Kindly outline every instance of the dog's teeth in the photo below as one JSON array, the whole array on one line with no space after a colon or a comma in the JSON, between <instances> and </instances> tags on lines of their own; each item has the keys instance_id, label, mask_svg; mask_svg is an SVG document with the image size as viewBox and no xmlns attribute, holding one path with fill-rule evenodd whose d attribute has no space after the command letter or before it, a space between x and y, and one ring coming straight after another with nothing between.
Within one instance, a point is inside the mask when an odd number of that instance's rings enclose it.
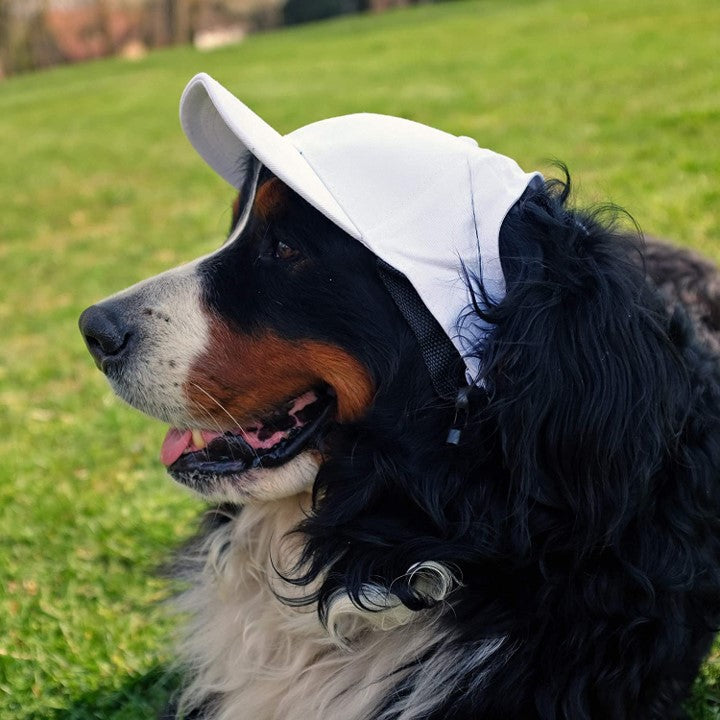
<instances>
[{"instance_id":1,"label":"dog's teeth","mask_svg":"<svg viewBox=\"0 0 720 720\"><path fill-rule=\"evenodd\" d=\"M194 446L198 449L203 449L206 445L205 441L200 430L192 429L192 441Z\"/></svg>"}]
</instances>

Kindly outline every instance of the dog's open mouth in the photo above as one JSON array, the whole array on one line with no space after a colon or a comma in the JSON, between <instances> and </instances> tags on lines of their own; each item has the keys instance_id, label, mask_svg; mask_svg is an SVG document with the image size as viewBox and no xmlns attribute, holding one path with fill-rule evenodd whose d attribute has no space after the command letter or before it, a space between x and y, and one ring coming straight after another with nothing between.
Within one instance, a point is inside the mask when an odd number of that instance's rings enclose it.
<instances>
[{"instance_id":1,"label":"dog's open mouth","mask_svg":"<svg viewBox=\"0 0 720 720\"><path fill-rule=\"evenodd\" d=\"M170 428L161 448L161 460L175 478L182 482L189 476L197 479L199 475L218 476L237 476L251 469L276 467L287 462L303 450L317 441L334 405L334 396L329 390L311 390L291 399L257 421L223 432L204 429L186 429Z\"/></svg>"}]
</instances>

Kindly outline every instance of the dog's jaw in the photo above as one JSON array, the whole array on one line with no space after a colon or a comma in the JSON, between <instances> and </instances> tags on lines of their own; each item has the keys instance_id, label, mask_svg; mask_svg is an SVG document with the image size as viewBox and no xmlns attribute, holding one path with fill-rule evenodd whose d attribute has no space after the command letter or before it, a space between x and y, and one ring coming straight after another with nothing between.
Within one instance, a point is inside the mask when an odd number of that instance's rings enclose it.
<instances>
[{"instance_id":1,"label":"dog's jaw","mask_svg":"<svg viewBox=\"0 0 720 720\"><path fill-rule=\"evenodd\" d=\"M291 496L303 492L309 491L322 464L322 457L318 451L306 450L278 467L268 468L259 467L250 469L238 475L229 475L198 473L191 472L178 474L169 469L169 473L179 482L204 498L213 502L243 505L249 502L265 502Z\"/></svg>"}]
</instances>

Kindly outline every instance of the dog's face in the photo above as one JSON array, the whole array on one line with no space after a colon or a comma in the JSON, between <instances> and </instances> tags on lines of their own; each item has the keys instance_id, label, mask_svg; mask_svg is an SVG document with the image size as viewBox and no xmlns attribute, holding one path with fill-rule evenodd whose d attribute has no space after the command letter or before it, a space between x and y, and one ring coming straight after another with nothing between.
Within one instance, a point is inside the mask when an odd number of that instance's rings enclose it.
<instances>
[{"instance_id":1,"label":"dog's face","mask_svg":"<svg viewBox=\"0 0 720 720\"><path fill-rule=\"evenodd\" d=\"M228 240L218 251L133 286L85 310L79 322L89 350L119 396L138 409L171 425L160 456L174 478L213 499L239 502L290 495L310 486L323 459L323 438L331 424L353 422L365 414L373 399L377 375L376 358L388 355L388 330L398 315L374 269L374 256L306 203L266 170L260 171L255 192L241 192L234 205L233 226Z\"/></svg>"}]
</instances>

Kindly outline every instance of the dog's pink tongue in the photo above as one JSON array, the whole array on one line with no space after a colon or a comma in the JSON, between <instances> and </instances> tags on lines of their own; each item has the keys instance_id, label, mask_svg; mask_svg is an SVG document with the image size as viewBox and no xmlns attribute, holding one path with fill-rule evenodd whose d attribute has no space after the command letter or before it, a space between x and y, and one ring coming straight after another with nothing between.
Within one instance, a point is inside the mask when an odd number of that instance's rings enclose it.
<instances>
[{"instance_id":1,"label":"dog's pink tongue","mask_svg":"<svg viewBox=\"0 0 720 720\"><path fill-rule=\"evenodd\" d=\"M190 430L180 430L176 428L170 428L162 444L160 455L161 462L166 466L170 466L182 455L185 450L192 442L192 434Z\"/></svg>"}]
</instances>

